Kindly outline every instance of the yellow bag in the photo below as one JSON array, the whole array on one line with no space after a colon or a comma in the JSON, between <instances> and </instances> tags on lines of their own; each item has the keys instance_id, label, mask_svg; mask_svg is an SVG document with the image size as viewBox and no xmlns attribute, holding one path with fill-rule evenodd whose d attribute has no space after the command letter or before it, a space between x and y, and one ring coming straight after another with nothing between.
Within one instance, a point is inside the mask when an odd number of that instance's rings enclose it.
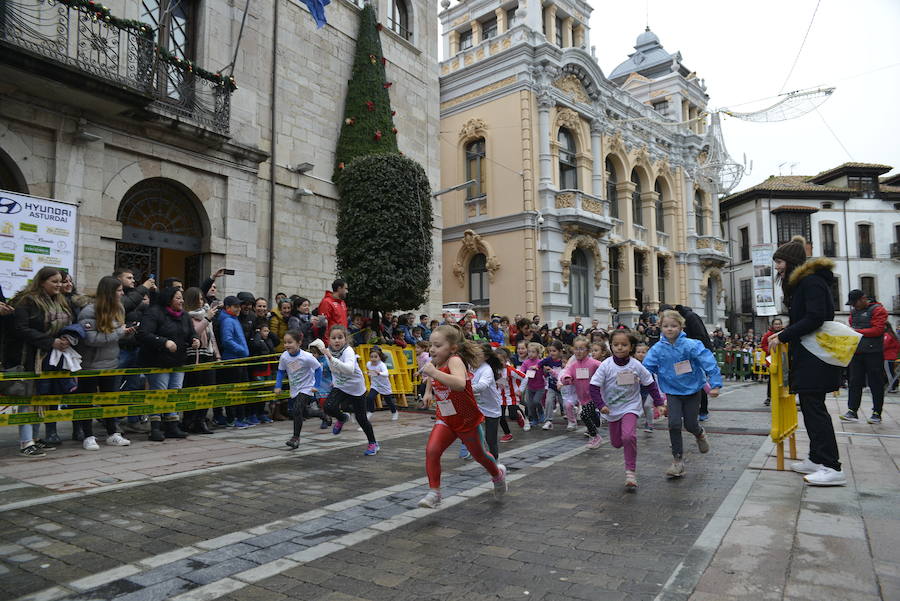
<instances>
[{"instance_id":1,"label":"yellow bag","mask_svg":"<svg viewBox=\"0 0 900 601\"><path fill-rule=\"evenodd\" d=\"M854 355L862 335L843 323L832 321L826 321L820 328L811 333L801 337L800 342L808 351L827 364L844 367L848 366Z\"/></svg>"}]
</instances>

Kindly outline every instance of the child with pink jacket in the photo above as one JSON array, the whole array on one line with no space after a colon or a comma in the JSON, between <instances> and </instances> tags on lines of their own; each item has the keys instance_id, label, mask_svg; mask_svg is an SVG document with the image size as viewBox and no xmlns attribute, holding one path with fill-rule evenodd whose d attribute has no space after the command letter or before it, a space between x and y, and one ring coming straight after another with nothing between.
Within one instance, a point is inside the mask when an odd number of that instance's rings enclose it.
<instances>
[{"instance_id":1,"label":"child with pink jacket","mask_svg":"<svg viewBox=\"0 0 900 601\"><path fill-rule=\"evenodd\" d=\"M590 380L601 363L589 355L589 340L583 336L578 336L573 342L573 356L560 375L559 381L563 385L574 385L579 403L581 407L581 418L587 429L590 438L587 444L587 448L596 449L604 442L597 429L598 425L597 410L591 398L590 387Z\"/></svg>"}]
</instances>

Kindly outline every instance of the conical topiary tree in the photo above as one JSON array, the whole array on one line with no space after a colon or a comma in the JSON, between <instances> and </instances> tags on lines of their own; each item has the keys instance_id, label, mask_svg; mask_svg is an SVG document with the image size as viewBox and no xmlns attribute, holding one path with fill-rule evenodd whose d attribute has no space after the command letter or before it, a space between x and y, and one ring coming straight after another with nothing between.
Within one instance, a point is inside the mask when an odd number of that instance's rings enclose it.
<instances>
[{"instance_id":1,"label":"conical topiary tree","mask_svg":"<svg viewBox=\"0 0 900 601\"><path fill-rule=\"evenodd\" d=\"M333 181L338 183L342 171L352 160L360 156L398 152L396 129L394 125L389 93L392 83L387 81L385 71L386 60L383 56L380 38L381 25L377 21L375 10L368 2L360 13L360 24L357 39L356 54L345 102L344 118L336 150Z\"/></svg>"},{"instance_id":2,"label":"conical topiary tree","mask_svg":"<svg viewBox=\"0 0 900 601\"><path fill-rule=\"evenodd\" d=\"M380 154L357 158L346 166L339 181L340 204L337 226L337 270L339 275L349 283L350 303L356 308L380 311L414 308L423 305L427 301L432 253L432 210L430 185L424 169L416 162L399 154Z\"/></svg>"}]
</instances>

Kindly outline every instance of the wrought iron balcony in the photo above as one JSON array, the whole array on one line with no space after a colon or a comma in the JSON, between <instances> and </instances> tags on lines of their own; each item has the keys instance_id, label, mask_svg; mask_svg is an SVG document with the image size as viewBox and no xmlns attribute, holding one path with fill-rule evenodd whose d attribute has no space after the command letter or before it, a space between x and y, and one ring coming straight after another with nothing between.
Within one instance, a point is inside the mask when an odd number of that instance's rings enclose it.
<instances>
[{"instance_id":1,"label":"wrought iron balcony","mask_svg":"<svg viewBox=\"0 0 900 601\"><path fill-rule=\"evenodd\" d=\"M211 130L220 135L228 135L230 116L230 96L235 88L231 80L195 67L192 63L174 58L156 44L156 33L148 24L116 18L105 7L72 1L56 0L1 0L0 5L0 67L15 69L15 82L30 93L47 96L56 101L104 112L133 114L144 119L166 117ZM72 91L62 95L45 84L48 79L67 85Z\"/></svg>"}]
</instances>

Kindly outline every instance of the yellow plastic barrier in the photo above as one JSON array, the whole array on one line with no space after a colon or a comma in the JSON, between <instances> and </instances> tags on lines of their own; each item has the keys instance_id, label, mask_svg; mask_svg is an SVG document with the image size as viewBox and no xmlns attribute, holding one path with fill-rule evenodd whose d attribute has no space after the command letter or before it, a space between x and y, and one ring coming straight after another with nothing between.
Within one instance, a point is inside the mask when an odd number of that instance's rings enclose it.
<instances>
[{"instance_id":1,"label":"yellow plastic barrier","mask_svg":"<svg viewBox=\"0 0 900 601\"><path fill-rule=\"evenodd\" d=\"M384 362L387 366L392 389L398 406L407 407L408 405L405 395L413 393L413 386L404 350L396 346L379 346L386 357ZM358 345L355 349L360 367L364 376L366 387L371 388L368 372L366 367L373 345ZM376 408L382 408L380 394L376 401Z\"/></svg>"},{"instance_id":2,"label":"yellow plastic barrier","mask_svg":"<svg viewBox=\"0 0 900 601\"><path fill-rule=\"evenodd\" d=\"M790 456L791 460L797 458L795 434L798 426L798 415L796 404L795 395L790 393L788 378L789 374L788 349L788 344L780 344L771 355L771 364L769 368L771 404L771 425L770 436L776 444L777 454L777 470L784 470L784 443L785 439L789 440Z\"/></svg>"},{"instance_id":3,"label":"yellow plastic barrier","mask_svg":"<svg viewBox=\"0 0 900 601\"><path fill-rule=\"evenodd\" d=\"M753 354L752 372L758 376L765 376L769 375L769 366L767 360L766 353L761 348L757 348Z\"/></svg>"}]
</instances>

